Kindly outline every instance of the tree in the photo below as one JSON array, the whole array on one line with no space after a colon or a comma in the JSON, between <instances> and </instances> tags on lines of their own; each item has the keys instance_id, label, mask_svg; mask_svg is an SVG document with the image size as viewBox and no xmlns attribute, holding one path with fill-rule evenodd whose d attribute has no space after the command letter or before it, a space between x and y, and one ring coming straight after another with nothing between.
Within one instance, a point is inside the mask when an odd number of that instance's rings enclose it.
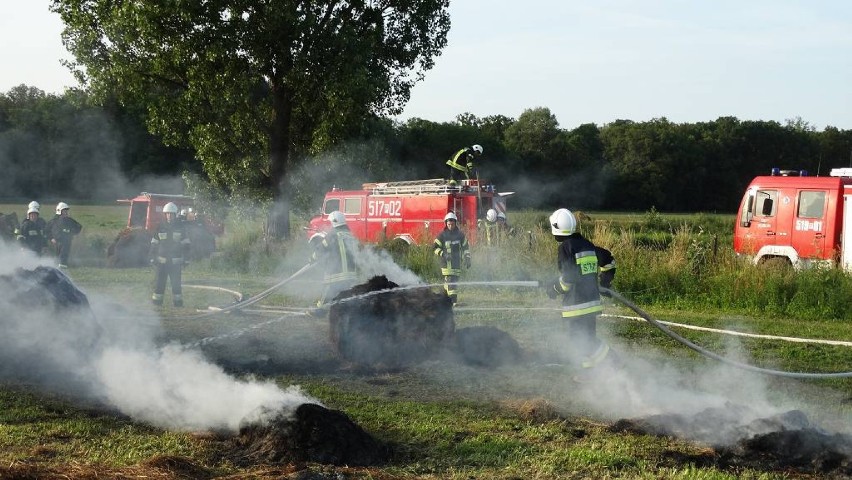
<instances>
[{"instance_id":1,"label":"tree","mask_svg":"<svg viewBox=\"0 0 852 480\"><path fill-rule=\"evenodd\" d=\"M116 93L123 102L145 105L149 114L148 127L170 145L192 145L212 182L228 189L256 189L274 200L268 223L271 236L289 237L290 185L289 172L306 157L324 150L373 113L397 114L410 96L411 87L429 70L445 45L449 27L448 0L351 0L307 2L292 0L127 1L99 0L52 0L52 10L59 13L65 25L63 40L78 62L74 66L81 82L97 94Z\"/></svg>"}]
</instances>

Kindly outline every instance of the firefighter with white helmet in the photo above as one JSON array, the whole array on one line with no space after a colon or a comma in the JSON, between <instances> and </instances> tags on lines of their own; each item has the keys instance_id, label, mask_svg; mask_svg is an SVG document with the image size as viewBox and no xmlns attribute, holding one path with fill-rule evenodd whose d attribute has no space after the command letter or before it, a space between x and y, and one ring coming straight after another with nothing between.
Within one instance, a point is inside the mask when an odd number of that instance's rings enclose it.
<instances>
[{"instance_id":1,"label":"firefighter with white helmet","mask_svg":"<svg viewBox=\"0 0 852 480\"><path fill-rule=\"evenodd\" d=\"M497 220L498 216L497 211L493 208L487 210L484 220L480 219L478 222L479 229L484 232L487 247L496 246L498 243L497 235L498 233L498 227Z\"/></svg>"},{"instance_id":2,"label":"firefighter with white helmet","mask_svg":"<svg viewBox=\"0 0 852 480\"><path fill-rule=\"evenodd\" d=\"M185 224L177 219L178 209L176 203L170 202L161 209L166 220L160 222L151 241L151 249L150 253L151 263L156 266L155 283L155 288L151 301L156 305L162 305L167 281L171 283L174 306L179 307L183 306L182 289L182 282L181 278L183 265L187 262L191 243L186 231Z\"/></svg>"},{"instance_id":3,"label":"firefighter with white helmet","mask_svg":"<svg viewBox=\"0 0 852 480\"><path fill-rule=\"evenodd\" d=\"M450 167L450 182L455 184L455 174L457 170L464 173L466 179L469 179L474 167L474 160L481 156L483 152L483 147L477 144L467 147L465 147L456 152L451 159L445 163Z\"/></svg>"},{"instance_id":4,"label":"firefighter with white helmet","mask_svg":"<svg viewBox=\"0 0 852 480\"><path fill-rule=\"evenodd\" d=\"M471 255L469 245L465 235L458 227L458 219L454 212L448 212L444 218L445 227L434 241L434 254L440 258L441 272L444 279L444 289L454 305L458 303L457 283L462 272L462 266L468 269L471 267Z\"/></svg>"},{"instance_id":5,"label":"firefighter with white helmet","mask_svg":"<svg viewBox=\"0 0 852 480\"><path fill-rule=\"evenodd\" d=\"M67 268L69 262L69 258L73 237L81 232L82 228L81 224L70 216L70 206L64 202L59 202L56 206L55 211L56 215L47 223L47 234L51 244L56 248L59 258L59 268Z\"/></svg>"},{"instance_id":6,"label":"firefighter with white helmet","mask_svg":"<svg viewBox=\"0 0 852 480\"><path fill-rule=\"evenodd\" d=\"M562 297L562 318L568 321L570 344L570 355L577 361L582 369L580 374L574 377L578 381L588 381L596 374L591 371L602 363L610 352L610 346L596 336L596 321L603 308L598 284L599 262L596 251L596 246L579 233L577 219L569 209L559 208L548 218L555 240L559 243L557 261L559 276L547 287L550 298Z\"/></svg>"},{"instance_id":7,"label":"firefighter with white helmet","mask_svg":"<svg viewBox=\"0 0 852 480\"><path fill-rule=\"evenodd\" d=\"M317 303L319 307L332 300L341 292L351 288L357 283L358 275L355 260L358 246L358 242L352 234L347 224L345 214L336 210L328 214L327 219L332 227L324 236L311 257L312 262L317 261L322 262L325 269L324 278L324 291Z\"/></svg>"},{"instance_id":8,"label":"firefighter with white helmet","mask_svg":"<svg viewBox=\"0 0 852 480\"><path fill-rule=\"evenodd\" d=\"M26 217L15 231L16 237L22 248L29 249L40 256L47 244L46 223L40 216L39 212L40 206L38 202L32 201L28 206Z\"/></svg>"}]
</instances>

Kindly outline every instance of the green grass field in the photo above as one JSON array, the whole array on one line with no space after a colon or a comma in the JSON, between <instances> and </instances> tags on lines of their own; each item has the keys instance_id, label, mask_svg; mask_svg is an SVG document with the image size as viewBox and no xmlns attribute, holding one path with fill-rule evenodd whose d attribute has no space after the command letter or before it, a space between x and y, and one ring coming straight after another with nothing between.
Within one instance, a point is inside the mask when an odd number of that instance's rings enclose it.
<instances>
[{"instance_id":1,"label":"green grass field","mask_svg":"<svg viewBox=\"0 0 852 480\"><path fill-rule=\"evenodd\" d=\"M42 390L23 378L0 387L0 478L307 478L645 478L720 479L819 478L792 470L746 465L713 464L713 450L701 442L612 431L611 424L618 419L729 402L766 412L799 408L820 427L846 430L852 417L852 384L848 379L798 380L722 369L718 362L703 358L646 324L627 318L636 314L610 301L598 331L619 353L626 366L606 388L570 382L573 369L562 364L565 341L558 302L549 300L540 289L499 286L462 286L462 307L456 312L456 327L493 326L511 335L528 355L522 364L485 369L437 359L402 370L347 369L329 347L327 321L302 315L252 313L190 318L211 306L223 306L235 300L229 292L187 287L184 308L149 306L152 270L104 268L105 249L125 223L125 207L72 205L72 215L85 226L75 243L69 276L100 308L106 322L130 315L157 324L156 343L181 342L201 351L206 360L240 379L270 380L281 386L298 385L329 408L341 410L375 437L393 446L393 455L385 466L355 468L309 465L236 464L223 453L228 443L214 433L154 427L93 401L79 401ZM730 250L731 215L608 214L588 212L583 232L615 253L619 267L615 287L659 319L690 325L768 335L852 341L852 315L848 313L849 277L839 272L797 272L752 267L738 262ZM216 286L254 296L305 264L308 251L302 238L283 243L265 241L260 232L261 219L229 219L216 256L190 265L184 272L185 285ZM509 214L516 233L496 250L474 247L474 266L465 280L548 280L554 275L555 245L546 228L546 212L526 211ZM810 372L852 371L852 348L725 335L675 328L678 333L709 349L765 368ZM316 276L307 278L300 289L284 289L261 302L269 309L309 308L319 289ZM429 282L440 281L428 246L393 253L396 261ZM286 477L306 468L315 477ZM0 205L0 213L21 210L17 206Z\"/></svg>"}]
</instances>

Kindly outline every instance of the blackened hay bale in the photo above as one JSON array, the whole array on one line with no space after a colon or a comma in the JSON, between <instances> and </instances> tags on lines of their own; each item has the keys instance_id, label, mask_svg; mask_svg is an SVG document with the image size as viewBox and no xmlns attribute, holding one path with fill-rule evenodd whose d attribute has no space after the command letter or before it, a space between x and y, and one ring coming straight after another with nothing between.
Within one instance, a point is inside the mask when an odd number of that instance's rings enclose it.
<instances>
[{"instance_id":1,"label":"blackened hay bale","mask_svg":"<svg viewBox=\"0 0 852 480\"><path fill-rule=\"evenodd\" d=\"M715 448L714 464L720 468L793 471L798 473L847 477L852 474L852 436L844 434L832 434L813 427L805 414L797 409L768 417L757 418L748 422L740 420L755 412L746 406L728 404L723 408L709 408L692 415L655 415L638 419L621 419L611 427L611 431L636 433L684 438L710 444Z\"/></svg>"},{"instance_id":2,"label":"blackened hay bale","mask_svg":"<svg viewBox=\"0 0 852 480\"><path fill-rule=\"evenodd\" d=\"M232 461L241 465L260 463L314 462L333 465L370 466L379 465L387 461L390 455L390 448L376 440L355 423L343 412L328 409L316 404L305 403L300 405L293 414L283 413L265 425L251 425L242 428L234 441L233 453L229 455Z\"/></svg>"},{"instance_id":3,"label":"blackened hay bale","mask_svg":"<svg viewBox=\"0 0 852 480\"><path fill-rule=\"evenodd\" d=\"M140 228L124 228L117 236L111 245L107 248L107 266L117 268L140 267L148 265L148 258L150 250L152 235L145 230Z\"/></svg>"},{"instance_id":4,"label":"blackened hay bale","mask_svg":"<svg viewBox=\"0 0 852 480\"><path fill-rule=\"evenodd\" d=\"M497 328L489 326L475 326L458 329L455 333L455 351L458 357L467 364L483 367L493 368L498 366L516 364L522 360L523 352L518 342L507 333Z\"/></svg>"},{"instance_id":5,"label":"blackened hay bale","mask_svg":"<svg viewBox=\"0 0 852 480\"><path fill-rule=\"evenodd\" d=\"M19 307L24 307L28 310L37 309L51 309L55 311L74 309L88 311L89 305L86 295L78 289L63 272L53 267L40 266L31 270L20 268L16 269L12 274L0 275L0 288L3 292L2 299Z\"/></svg>"},{"instance_id":6,"label":"blackened hay bale","mask_svg":"<svg viewBox=\"0 0 852 480\"><path fill-rule=\"evenodd\" d=\"M426 360L441 351L452 338L455 327L451 301L446 294L433 292L426 288L419 288L385 292L333 304L329 310L330 332L331 341L338 355L347 360L358 364L388 367L401 367ZM399 286L382 275L374 277L364 284L358 285L338 295L335 301L372 292L394 289Z\"/></svg>"}]
</instances>

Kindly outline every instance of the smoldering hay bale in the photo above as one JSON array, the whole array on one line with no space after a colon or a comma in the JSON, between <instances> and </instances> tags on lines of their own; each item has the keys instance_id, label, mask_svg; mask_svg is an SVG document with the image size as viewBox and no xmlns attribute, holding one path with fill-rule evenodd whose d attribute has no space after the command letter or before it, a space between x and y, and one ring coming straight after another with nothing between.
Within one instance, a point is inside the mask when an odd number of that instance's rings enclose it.
<instances>
[{"instance_id":1,"label":"smoldering hay bale","mask_svg":"<svg viewBox=\"0 0 852 480\"><path fill-rule=\"evenodd\" d=\"M826 432L811 424L806 415L801 411L793 410L765 418L755 416L753 411L747 407L730 404L722 408L706 409L694 415L662 414L636 419L621 419L611 427L612 431L627 432L684 438L712 445L715 451L712 463L723 468L751 468L759 470L793 470L799 473L847 477L852 474L852 435ZM742 418L755 418L746 422Z\"/></svg>"},{"instance_id":2,"label":"smoldering hay bale","mask_svg":"<svg viewBox=\"0 0 852 480\"><path fill-rule=\"evenodd\" d=\"M0 373L16 376L22 375L30 380L54 370L63 371L70 364L85 364L84 360L96 353L99 339L103 334L103 329L91 309L87 298L62 271L52 267L40 266L33 269L17 268L11 274L0 275L0 330Z\"/></svg>"},{"instance_id":3,"label":"smoldering hay bale","mask_svg":"<svg viewBox=\"0 0 852 480\"><path fill-rule=\"evenodd\" d=\"M392 291L399 286L382 275L374 277L364 284L358 285L338 295L329 310L330 332L331 341L337 353L346 360L360 364L390 367L400 367L416 363L429 358L445 348L453 336L455 327L451 300L444 294L422 288ZM348 301L339 300L385 290L379 294L368 295Z\"/></svg>"},{"instance_id":4,"label":"smoldering hay bale","mask_svg":"<svg viewBox=\"0 0 852 480\"><path fill-rule=\"evenodd\" d=\"M328 409L316 404L305 403L299 406L294 413L283 412L270 422L263 425L251 425L241 428L238 436L233 439L233 448L228 457L237 464L307 462L314 462L326 464L357 466L372 466L384 463L390 457L390 448L372 437L342 412Z\"/></svg>"}]
</instances>

